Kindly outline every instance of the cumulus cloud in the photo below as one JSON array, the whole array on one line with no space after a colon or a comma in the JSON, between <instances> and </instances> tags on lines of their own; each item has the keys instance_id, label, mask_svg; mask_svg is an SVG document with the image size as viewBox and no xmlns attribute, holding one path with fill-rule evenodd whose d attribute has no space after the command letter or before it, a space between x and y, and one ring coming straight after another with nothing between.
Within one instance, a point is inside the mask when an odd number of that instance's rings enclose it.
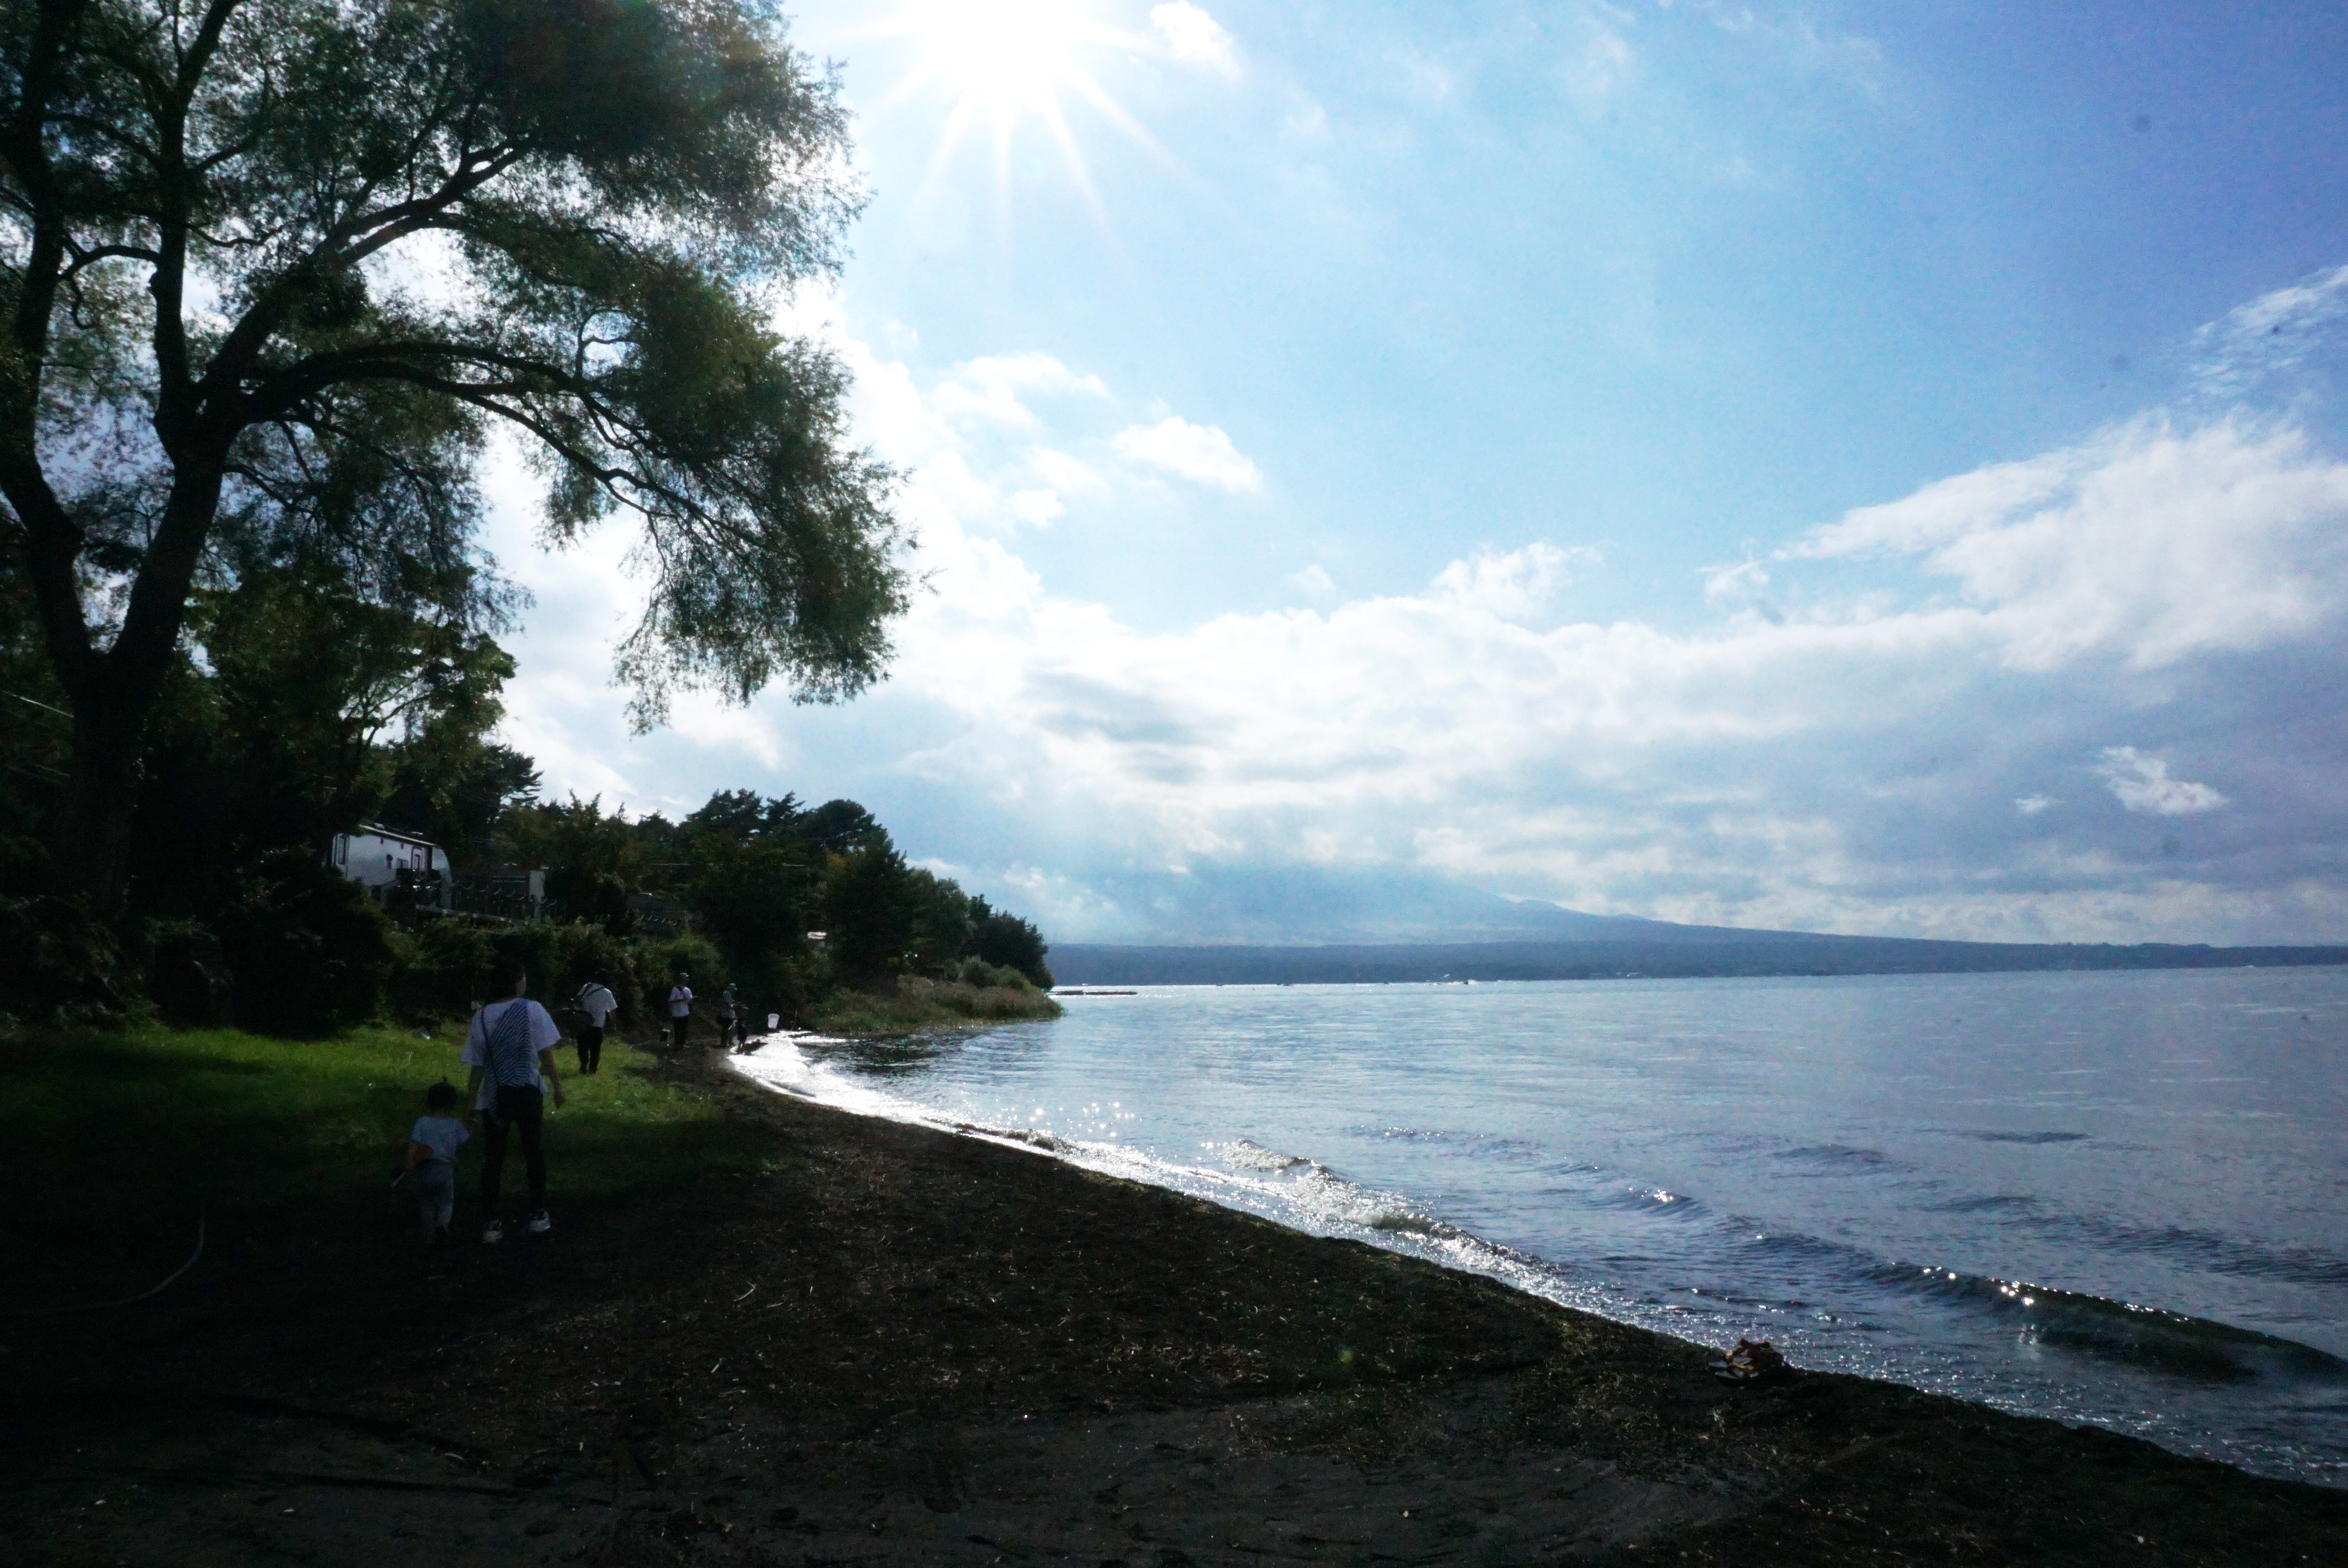
<instances>
[{"instance_id":1,"label":"cumulus cloud","mask_svg":"<svg viewBox=\"0 0 2348 1568\"><path fill-rule=\"evenodd\" d=\"M654 764L623 738L603 671L628 601L614 562L572 555L529 578L541 600L514 690L512 733L544 764L550 783L652 804L685 804L770 762L768 786L854 792L982 887L1014 888L1059 940L1209 936L1249 878L1421 876L1601 911L1736 924L2014 939L2325 939L2348 936L2348 792L2329 727L2306 723L2308 695L2348 678L2341 597L2348 467L2287 424L2138 422L2044 456L1957 476L1809 531L1765 559L1712 573L1680 626L1575 618L1567 589L1600 558L1569 536L1519 538L1434 569L1422 588L1346 598L1323 569L1290 579L1308 607L1232 613L1151 630L1049 587L1007 542L1013 532L1115 504L1138 472L1182 477L1218 494L1262 489L1262 476L1220 429L1169 415L1131 424L1113 392L1040 354L971 362L932 380L849 337L860 433L912 475L902 498L930 586L902 626L891 682L840 713L684 707ZM1803 610L1774 618L1716 610L1766 581ZM2122 811L2054 810L2063 778L2110 792ZM853 756L861 773L816 787L805 769ZM2192 834L2147 842L2143 817L2194 820ZM1032 419L1004 418L1002 388Z\"/></svg>"},{"instance_id":2,"label":"cumulus cloud","mask_svg":"<svg viewBox=\"0 0 2348 1568\"><path fill-rule=\"evenodd\" d=\"M1760 561L1749 560L1704 569L1704 594L1708 602L1735 601L1750 598L1770 583L1769 574Z\"/></svg>"},{"instance_id":3,"label":"cumulus cloud","mask_svg":"<svg viewBox=\"0 0 2348 1568\"><path fill-rule=\"evenodd\" d=\"M1128 426L1112 437L1111 447L1121 458L1194 483L1235 493L1253 493L1262 488L1262 477L1255 463L1236 449L1229 435L1219 426L1195 425L1171 415L1153 425Z\"/></svg>"},{"instance_id":4,"label":"cumulus cloud","mask_svg":"<svg viewBox=\"0 0 2348 1568\"><path fill-rule=\"evenodd\" d=\"M983 357L959 364L941 380L931 405L938 415L950 421L974 422L1024 431L1039 427L1042 420L1027 401L1028 395L1107 398L1108 390L1097 375L1075 372L1055 357L1041 354Z\"/></svg>"},{"instance_id":5,"label":"cumulus cloud","mask_svg":"<svg viewBox=\"0 0 2348 1568\"><path fill-rule=\"evenodd\" d=\"M2348 511L2348 465L2317 451L2296 427L2261 428L2228 420L2188 432L2149 418L2116 429L2081 446L1945 479L1895 503L1858 509L1787 550L1789 559L1822 559L1886 553L1921 556L1925 570L1956 579L1971 617L2001 645L2005 661L2021 670L2050 671L2081 655L2116 652L2137 668L2157 669L2196 653L2258 651L2303 637L2336 612Z\"/></svg>"},{"instance_id":6,"label":"cumulus cloud","mask_svg":"<svg viewBox=\"0 0 2348 1568\"><path fill-rule=\"evenodd\" d=\"M2106 747L2100 754L2096 772L2127 812L2169 816L2189 815L2215 810L2228 804L2225 796L2207 784L2171 778L2167 761L2140 753L2133 746Z\"/></svg>"},{"instance_id":7,"label":"cumulus cloud","mask_svg":"<svg viewBox=\"0 0 2348 1568\"><path fill-rule=\"evenodd\" d=\"M1600 553L1585 546L1567 550L1539 540L1512 552L1481 552L1468 559L1451 562L1433 579L1431 593L1448 603L1478 610L1503 619L1522 619L1537 613L1570 579L1572 566L1598 564Z\"/></svg>"},{"instance_id":8,"label":"cumulus cloud","mask_svg":"<svg viewBox=\"0 0 2348 1568\"><path fill-rule=\"evenodd\" d=\"M1317 561L1292 574L1287 579L1290 585L1308 596L1316 600L1335 597L1338 587L1324 568Z\"/></svg>"},{"instance_id":9,"label":"cumulus cloud","mask_svg":"<svg viewBox=\"0 0 2348 1568\"><path fill-rule=\"evenodd\" d=\"M1207 11L1184 0L1172 0L1151 8L1149 21L1169 56L1178 62L1229 77L1236 77L1241 70L1233 37Z\"/></svg>"}]
</instances>

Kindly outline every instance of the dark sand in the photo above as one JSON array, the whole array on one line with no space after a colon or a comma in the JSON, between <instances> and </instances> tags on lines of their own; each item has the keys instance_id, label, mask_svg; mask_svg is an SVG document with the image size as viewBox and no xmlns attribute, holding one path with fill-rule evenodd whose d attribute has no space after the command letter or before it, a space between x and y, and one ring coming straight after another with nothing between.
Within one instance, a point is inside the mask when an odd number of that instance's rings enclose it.
<instances>
[{"instance_id":1,"label":"dark sand","mask_svg":"<svg viewBox=\"0 0 2348 1568\"><path fill-rule=\"evenodd\" d=\"M398 1205L214 1215L206 1260L160 1299L119 1312L0 1323L0 1563L2348 1563L2348 1493L2261 1480L2142 1444L1840 1376L1794 1374L1772 1388L1727 1388L1705 1374L1710 1350L1554 1308L1499 1286L1352 1244L1323 1240L996 1146L799 1105L695 1062L736 1114L772 1124L775 1153L766 1171L591 1208L560 1209L553 1235L461 1246L442 1270L422 1272ZM15 1236L13 1303L51 1298L66 1278ZM123 1276L153 1279L187 1244L159 1233ZM561 1190L560 1119L549 1133Z\"/></svg>"}]
</instances>

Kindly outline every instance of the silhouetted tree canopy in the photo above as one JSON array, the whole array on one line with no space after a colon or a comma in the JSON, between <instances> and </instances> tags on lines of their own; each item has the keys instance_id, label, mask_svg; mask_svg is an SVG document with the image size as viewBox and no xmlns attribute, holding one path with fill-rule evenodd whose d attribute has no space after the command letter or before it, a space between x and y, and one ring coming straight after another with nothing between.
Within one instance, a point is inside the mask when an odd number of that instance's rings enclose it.
<instances>
[{"instance_id":1,"label":"silhouetted tree canopy","mask_svg":"<svg viewBox=\"0 0 2348 1568\"><path fill-rule=\"evenodd\" d=\"M779 681L810 700L850 696L880 676L906 591L885 469L845 439L838 361L772 324L793 287L831 271L860 197L846 173L846 121L832 83L787 46L780 15L757 0L11 0L0 19L0 526L73 723L67 806L76 860L103 899L119 891L139 753L200 591L232 589L256 569L331 577L349 595L466 637L491 628L507 605L476 546L476 468L493 428L517 435L547 483L549 542L561 546L617 513L633 522L648 603L616 661L648 723L681 684L746 697Z\"/></svg>"}]
</instances>

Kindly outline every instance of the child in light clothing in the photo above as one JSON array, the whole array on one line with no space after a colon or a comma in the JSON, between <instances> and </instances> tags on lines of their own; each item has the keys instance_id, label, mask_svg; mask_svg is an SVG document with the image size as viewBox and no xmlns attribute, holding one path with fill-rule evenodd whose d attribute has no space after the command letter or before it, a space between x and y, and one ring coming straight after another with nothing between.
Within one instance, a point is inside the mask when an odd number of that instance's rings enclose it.
<instances>
[{"instance_id":1,"label":"child in light clothing","mask_svg":"<svg viewBox=\"0 0 2348 1568\"><path fill-rule=\"evenodd\" d=\"M404 1155L406 1170L416 1192L422 1237L427 1246L446 1243L453 1215L458 1151L469 1136L465 1124L453 1114L458 1098L453 1085L444 1081L427 1090L427 1112L413 1124Z\"/></svg>"}]
</instances>

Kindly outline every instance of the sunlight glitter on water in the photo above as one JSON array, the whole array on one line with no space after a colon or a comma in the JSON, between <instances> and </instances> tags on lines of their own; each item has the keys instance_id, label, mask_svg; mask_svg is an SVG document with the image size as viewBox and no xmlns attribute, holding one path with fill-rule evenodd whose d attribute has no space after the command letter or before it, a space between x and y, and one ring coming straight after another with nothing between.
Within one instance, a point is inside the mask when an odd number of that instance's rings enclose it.
<instances>
[{"instance_id":1,"label":"sunlight glitter on water","mask_svg":"<svg viewBox=\"0 0 2348 1568\"><path fill-rule=\"evenodd\" d=\"M2347 1462L2348 1228L2333 1195L2348 1163L2347 1105L2333 1044L2348 1021L2348 975L2335 969L1420 988L1190 988L1075 1002L1065 1019L933 1040L855 1043L795 1036L742 1061L754 1077L842 1108L963 1131L1247 1210L1311 1232L1347 1235L1488 1274L1548 1298L1715 1344L1766 1335L1800 1363L1880 1376L2020 1410L2104 1424L2275 1473L2338 1481Z\"/></svg>"}]
</instances>

